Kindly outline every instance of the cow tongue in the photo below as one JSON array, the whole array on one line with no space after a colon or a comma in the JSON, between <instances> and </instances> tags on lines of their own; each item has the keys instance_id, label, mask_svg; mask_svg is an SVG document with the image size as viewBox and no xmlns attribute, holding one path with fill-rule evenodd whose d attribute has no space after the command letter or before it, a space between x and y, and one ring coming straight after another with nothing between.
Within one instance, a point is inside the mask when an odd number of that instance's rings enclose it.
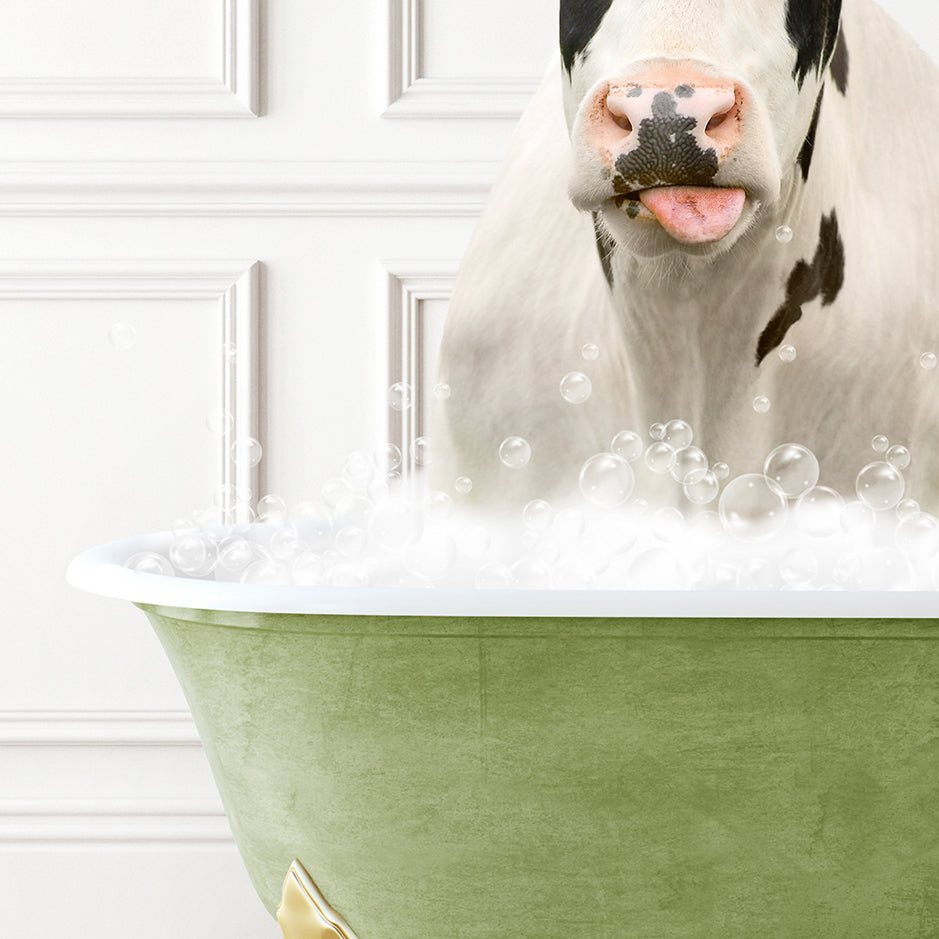
<instances>
[{"instance_id":1,"label":"cow tongue","mask_svg":"<svg viewBox=\"0 0 939 939\"><path fill-rule=\"evenodd\" d=\"M639 192L639 199L671 236L679 242L690 244L706 243L720 240L734 227L742 212L745 199L744 190L737 188L701 187L693 186L667 186L646 189Z\"/></svg>"}]
</instances>

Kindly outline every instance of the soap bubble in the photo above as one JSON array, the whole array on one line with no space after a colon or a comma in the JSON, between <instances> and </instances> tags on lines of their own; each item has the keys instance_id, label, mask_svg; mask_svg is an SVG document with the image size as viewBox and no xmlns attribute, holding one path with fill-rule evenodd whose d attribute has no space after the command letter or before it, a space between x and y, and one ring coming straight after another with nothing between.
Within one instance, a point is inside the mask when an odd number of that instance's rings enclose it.
<instances>
[{"instance_id":1,"label":"soap bubble","mask_svg":"<svg viewBox=\"0 0 939 939\"><path fill-rule=\"evenodd\" d=\"M795 509L795 517L798 527L810 535L817 537L824 537L835 533L840 529L843 507L843 500L839 493L829 487L814 486L803 493L798 499Z\"/></svg>"},{"instance_id":2,"label":"soap bubble","mask_svg":"<svg viewBox=\"0 0 939 939\"><path fill-rule=\"evenodd\" d=\"M134 345L136 338L136 329L132 324L124 322L116 322L110 328L108 334L108 341L114 348L123 351L129 349Z\"/></svg>"},{"instance_id":3,"label":"soap bubble","mask_svg":"<svg viewBox=\"0 0 939 939\"><path fill-rule=\"evenodd\" d=\"M283 498L274 494L268 494L258 500L257 507L258 517L260 521L276 523L284 520L286 516L286 504Z\"/></svg>"},{"instance_id":4,"label":"soap bubble","mask_svg":"<svg viewBox=\"0 0 939 939\"><path fill-rule=\"evenodd\" d=\"M197 531L199 526L193 518L187 516L177 518L172 522L170 531L176 536L189 532Z\"/></svg>"},{"instance_id":5,"label":"soap bubble","mask_svg":"<svg viewBox=\"0 0 939 939\"><path fill-rule=\"evenodd\" d=\"M641 456L643 451L643 441L639 434L628 430L618 433L613 439L611 445L611 451L628 462L633 462Z\"/></svg>"},{"instance_id":6,"label":"soap bubble","mask_svg":"<svg viewBox=\"0 0 939 939\"><path fill-rule=\"evenodd\" d=\"M687 586L684 567L671 548L655 547L646 550L637 555L630 565L628 571L628 581L630 586L636 589L655 590L682 590Z\"/></svg>"},{"instance_id":7,"label":"soap bubble","mask_svg":"<svg viewBox=\"0 0 939 939\"><path fill-rule=\"evenodd\" d=\"M654 472L660 474L664 474L668 472L675 457L675 451L669 444L663 441L658 441L649 445L646 450L644 459L647 467Z\"/></svg>"},{"instance_id":8,"label":"soap bubble","mask_svg":"<svg viewBox=\"0 0 939 939\"><path fill-rule=\"evenodd\" d=\"M895 541L898 548L906 554L918 560L924 560L930 558L939 553L939 522L934 515L922 512L918 512L900 521L895 532Z\"/></svg>"},{"instance_id":9,"label":"soap bubble","mask_svg":"<svg viewBox=\"0 0 939 939\"><path fill-rule=\"evenodd\" d=\"M856 582L852 585L855 589L870 590L907 590L913 585L913 575L909 563L898 549L887 548L877 550L861 557Z\"/></svg>"},{"instance_id":10,"label":"soap bubble","mask_svg":"<svg viewBox=\"0 0 939 939\"><path fill-rule=\"evenodd\" d=\"M368 573L355 565L347 562L336 565L329 574L329 581L332 586L350 589L356 589L369 586L369 578Z\"/></svg>"},{"instance_id":11,"label":"soap bubble","mask_svg":"<svg viewBox=\"0 0 939 939\"><path fill-rule=\"evenodd\" d=\"M577 371L568 372L562 379L559 386L561 395L567 402L574 404L581 404L590 397L592 389L591 381L584 373Z\"/></svg>"},{"instance_id":12,"label":"soap bubble","mask_svg":"<svg viewBox=\"0 0 939 939\"><path fill-rule=\"evenodd\" d=\"M771 404L770 399L764 395L758 395L753 400L752 406L754 411L758 413L766 413L770 410Z\"/></svg>"},{"instance_id":13,"label":"soap bubble","mask_svg":"<svg viewBox=\"0 0 939 939\"><path fill-rule=\"evenodd\" d=\"M290 570L284 565L271 559L263 558L254 562L244 570L240 579L242 583L254 585L285 585L291 582Z\"/></svg>"},{"instance_id":14,"label":"soap bubble","mask_svg":"<svg viewBox=\"0 0 939 939\"><path fill-rule=\"evenodd\" d=\"M445 400L449 398L451 394L451 386L445 382L441 381L434 386L434 395L437 400Z\"/></svg>"},{"instance_id":15,"label":"soap bubble","mask_svg":"<svg viewBox=\"0 0 939 939\"><path fill-rule=\"evenodd\" d=\"M335 508L333 512L334 520L338 523L348 520L357 524L368 518L372 510L372 503L366 497L352 493L345 497Z\"/></svg>"},{"instance_id":16,"label":"soap bubble","mask_svg":"<svg viewBox=\"0 0 939 939\"><path fill-rule=\"evenodd\" d=\"M398 446L392 443L389 443L377 449L374 455L374 461L376 466L380 472L385 473L398 469L401 465L402 461L402 456L401 451Z\"/></svg>"},{"instance_id":17,"label":"soap bubble","mask_svg":"<svg viewBox=\"0 0 939 939\"><path fill-rule=\"evenodd\" d=\"M465 560L479 563L491 548L491 535L488 528L484 525L479 523L472 523L460 529L459 545L461 557Z\"/></svg>"},{"instance_id":18,"label":"soap bubble","mask_svg":"<svg viewBox=\"0 0 939 939\"><path fill-rule=\"evenodd\" d=\"M395 382L388 388L388 403L391 408L397 411L404 411L411 407L413 400L413 388L406 382Z\"/></svg>"},{"instance_id":19,"label":"soap bubble","mask_svg":"<svg viewBox=\"0 0 939 939\"><path fill-rule=\"evenodd\" d=\"M359 557L364 552L367 541L367 534L363 529L355 525L345 525L337 531L335 538L335 546L340 555L348 559Z\"/></svg>"},{"instance_id":20,"label":"soap bubble","mask_svg":"<svg viewBox=\"0 0 939 939\"><path fill-rule=\"evenodd\" d=\"M409 503L403 500L392 499L377 507L369 520L369 534L375 544L381 548L390 551L399 550L416 541L420 538L423 528L423 522L419 512Z\"/></svg>"},{"instance_id":21,"label":"soap bubble","mask_svg":"<svg viewBox=\"0 0 939 939\"><path fill-rule=\"evenodd\" d=\"M793 237L793 231L788 225L781 225L775 229L775 238L780 243L789 243Z\"/></svg>"},{"instance_id":22,"label":"soap bubble","mask_svg":"<svg viewBox=\"0 0 939 939\"><path fill-rule=\"evenodd\" d=\"M900 470L907 468L911 461L911 456L910 452L905 446L899 445L893 445L886 451L886 459L888 463Z\"/></svg>"},{"instance_id":23,"label":"soap bubble","mask_svg":"<svg viewBox=\"0 0 939 939\"><path fill-rule=\"evenodd\" d=\"M895 509L898 519L902 520L916 514L920 511L920 505L916 500L909 498L903 498L897 504Z\"/></svg>"},{"instance_id":24,"label":"soap bubble","mask_svg":"<svg viewBox=\"0 0 939 939\"><path fill-rule=\"evenodd\" d=\"M456 544L448 532L440 526L428 526L424 531L420 540L408 547L407 554L408 568L432 579L444 576L455 566L458 554Z\"/></svg>"},{"instance_id":25,"label":"soap bubble","mask_svg":"<svg viewBox=\"0 0 939 939\"><path fill-rule=\"evenodd\" d=\"M326 564L321 556L312 551L304 551L293 560L291 569L293 582L301 586L320 586L326 584Z\"/></svg>"},{"instance_id":26,"label":"soap bubble","mask_svg":"<svg viewBox=\"0 0 939 939\"><path fill-rule=\"evenodd\" d=\"M665 428L665 424L656 422L651 425L648 432L651 440L658 441L663 440L666 431Z\"/></svg>"},{"instance_id":27,"label":"soap bubble","mask_svg":"<svg viewBox=\"0 0 939 939\"><path fill-rule=\"evenodd\" d=\"M557 512L552 520L551 527L552 534L563 545L571 545L578 541L583 535L586 527L586 520L582 512L573 508L563 508Z\"/></svg>"},{"instance_id":28,"label":"soap bubble","mask_svg":"<svg viewBox=\"0 0 939 939\"><path fill-rule=\"evenodd\" d=\"M479 568L475 576L475 588L480 589L505 589L513 585L514 580L512 572L506 565L496 562L488 562Z\"/></svg>"},{"instance_id":29,"label":"soap bubble","mask_svg":"<svg viewBox=\"0 0 939 939\"><path fill-rule=\"evenodd\" d=\"M699 448L691 446L685 446L676 450L672 461L669 467L669 472L677 482L683 483L691 472L701 470L707 470L708 464L706 456Z\"/></svg>"},{"instance_id":30,"label":"soap bubble","mask_svg":"<svg viewBox=\"0 0 939 939\"><path fill-rule=\"evenodd\" d=\"M921 367L925 370L931 370L936 368L937 364L937 355L932 352L926 352L921 355L919 361Z\"/></svg>"},{"instance_id":31,"label":"soap bubble","mask_svg":"<svg viewBox=\"0 0 939 939\"><path fill-rule=\"evenodd\" d=\"M661 541L674 542L680 540L684 532L684 517L678 509L667 505L655 511L652 516L652 535Z\"/></svg>"},{"instance_id":32,"label":"soap bubble","mask_svg":"<svg viewBox=\"0 0 939 939\"><path fill-rule=\"evenodd\" d=\"M193 575L205 573L213 560L213 553L206 538L200 532L192 532L179 535L173 539L169 551L169 558L173 566L180 572Z\"/></svg>"},{"instance_id":33,"label":"soap bubble","mask_svg":"<svg viewBox=\"0 0 939 939\"><path fill-rule=\"evenodd\" d=\"M686 421L675 419L667 422L664 427L664 433L661 439L675 450L677 451L690 445L693 439L693 431L691 427Z\"/></svg>"},{"instance_id":34,"label":"soap bubble","mask_svg":"<svg viewBox=\"0 0 939 939\"><path fill-rule=\"evenodd\" d=\"M428 466L431 462L431 442L429 437L423 436L414 439L410 446L409 451L411 457L415 464L419 466Z\"/></svg>"},{"instance_id":35,"label":"soap bubble","mask_svg":"<svg viewBox=\"0 0 939 939\"><path fill-rule=\"evenodd\" d=\"M719 480L713 471L709 471L705 468L689 471L683 482L683 491L686 498L694 504L703 505L711 502L717 496L720 486Z\"/></svg>"},{"instance_id":36,"label":"soap bubble","mask_svg":"<svg viewBox=\"0 0 939 939\"><path fill-rule=\"evenodd\" d=\"M279 560L291 560L304 550L306 546L302 541L296 528L291 525L284 525L272 533L270 540L270 547L272 556Z\"/></svg>"},{"instance_id":37,"label":"soap bubble","mask_svg":"<svg viewBox=\"0 0 939 939\"><path fill-rule=\"evenodd\" d=\"M802 586L810 584L818 574L818 560L813 552L804 548L795 548L786 553L780 561L779 570L782 579L788 584L796 586Z\"/></svg>"},{"instance_id":38,"label":"soap bubble","mask_svg":"<svg viewBox=\"0 0 939 939\"><path fill-rule=\"evenodd\" d=\"M136 572L166 576L175 576L172 564L167 558L157 552L151 551L142 551L134 554L124 562L124 566Z\"/></svg>"},{"instance_id":39,"label":"soap bubble","mask_svg":"<svg viewBox=\"0 0 939 939\"><path fill-rule=\"evenodd\" d=\"M316 551L324 550L331 543L333 524L329 511L325 505L319 502L307 501L292 506L288 513L288 519L295 525L310 548Z\"/></svg>"},{"instance_id":40,"label":"soap bubble","mask_svg":"<svg viewBox=\"0 0 939 939\"><path fill-rule=\"evenodd\" d=\"M513 564L510 569L515 586L525 589L543 589L551 586L551 570L545 562L537 558L526 557L520 559Z\"/></svg>"},{"instance_id":41,"label":"soap bubble","mask_svg":"<svg viewBox=\"0 0 939 939\"><path fill-rule=\"evenodd\" d=\"M371 456L365 450L357 450L349 454L344 463L342 475L353 487L360 489L366 489L374 474L374 467Z\"/></svg>"},{"instance_id":42,"label":"soap bubble","mask_svg":"<svg viewBox=\"0 0 939 939\"><path fill-rule=\"evenodd\" d=\"M720 499L718 509L723 526L728 533L747 541L765 540L780 532L786 526L787 514L786 498L773 481L765 476L757 474L744 474L731 481L725 488Z\"/></svg>"},{"instance_id":43,"label":"soap bubble","mask_svg":"<svg viewBox=\"0 0 939 939\"><path fill-rule=\"evenodd\" d=\"M444 522L452 515L454 508L453 500L446 492L439 490L433 490L424 500L421 506L425 519L437 522Z\"/></svg>"},{"instance_id":44,"label":"soap bubble","mask_svg":"<svg viewBox=\"0 0 939 939\"><path fill-rule=\"evenodd\" d=\"M518 436L510 436L503 440L499 449L499 458L506 467L516 469L523 467L531 460L531 448L529 443L524 439Z\"/></svg>"},{"instance_id":45,"label":"soap bubble","mask_svg":"<svg viewBox=\"0 0 939 939\"><path fill-rule=\"evenodd\" d=\"M779 572L778 565L765 558L757 557L744 560L738 572L736 585L739 590L774 590L779 588L781 580Z\"/></svg>"},{"instance_id":46,"label":"soap bubble","mask_svg":"<svg viewBox=\"0 0 939 939\"><path fill-rule=\"evenodd\" d=\"M797 351L795 347L789 344L785 344L780 347L778 353L778 357L784 362L788 363L794 361L797 356Z\"/></svg>"},{"instance_id":47,"label":"soap bubble","mask_svg":"<svg viewBox=\"0 0 939 939\"><path fill-rule=\"evenodd\" d=\"M217 408L209 411L205 421L207 429L215 436L221 437L228 436L232 430L234 425L234 418L229 410L222 408Z\"/></svg>"},{"instance_id":48,"label":"soap bubble","mask_svg":"<svg viewBox=\"0 0 939 939\"><path fill-rule=\"evenodd\" d=\"M859 499L877 511L894 508L903 496L905 485L904 478L898 469L887 462L877 461L866 465L858 474L856 480L856 491Z\"/></svg>"},{"instance_id":49,"label":"soap bubble","mask_svg":"<svg viewBox=\"0 0 939 939\"><path fill-rule=\"evenodd\" d=\"M620 505L627 500L634 488L635 478L629 463L621 457L611 453L600 453L591 457L584 463L579 475L579 487L585 499L598 506L609 508Z\"/></svg>"},{"instance_id":50,"label":"soap bubble","mask_svg":"<svg viewBox=\"0 0 939 939\"><path fill-rule=\"evenodd\" d=\"M331 477L324 482L321 488L320 494L324 502L330 509L334 509L346 499L353 494L353 490L348 481L340 477Z\"/></svg>"},{"instance_id":51,"label":"soap bubble","mask_svg":"<svg viewBox=\"0 0 939 939\"><path fill-rule=\"evenodd\" d=\"M467 476L458 476L454 483L454 487L457 492L464 495L469 493L473 487L473 482L471 478Z\"/></svg>"},{"instance_id":52,"label":"soap bubble","mask_svg":"<svg viewBox=\"0 0 939 939\"><path fill-rule=\"evenodd\" d=\"M599 357L600 351L598 346L595 343L589 342L583 345L581 349L581 354L584 359L588 361L594 361Z\"/></svg>"},{"instance_id":53,"label":"soap bubble","mask_svg":"<svg viewBox=\"0 0 939 939\"><path fill-rule=\"evenodd\" d=\"M217 554L219 566L228 571L234 572L242 570L248 566L254 559L254 553L250 543L243 537L235 536L223 540L219 545Z\"/></svg>"},{"instance_id":54,"label":"soap bubble","mask_svg":"<svg viewBox=\"0 0 939 939\"><path fill-rule=\"evenodd\" d=\"M771 485L780 493L789 498L798 498L802 493L816 485L819 477L819 466L817 458L809 449L798 444L790 443L778 446L769 454L764 462L763 470Z\"/></svg>"},{"instance_id":55,"label":"soap bubble","mask_svg":"<svg viewBox=\"0 0 939 939\"><path fill-rule=\"evenodd\" d=\"M730 466L725 462L718 462L714 463L711 469L715 477L719 480L727 479L730 473Z\"/></svg>"},{"instance_id":56,"label":"soap bubble","mask_svg":"<svg viewBox=\"0 0 939 939\"><path fill-rule=\"evenodd\" d=\"M885 452L889 446L889 441L887 437L883 435L877 435L872 438L871 444L872 448L875 452Z\"/></svg>"},{"instance_id":57,"label":"soap bubble","mask_svg":"<svg viewBox=\"0 0 939 939\"><path fill-rule=\"evenodd\" d=\"M263 453L261 444L255 438L249 437L243 437L235 440L231 447L231 455L233 460L236 464L251 467L256 466L260 461Z\"/></svg>"},{"instance_id":58,"label":"soap bubble","mask_svg":"<svg viewBox=\"0 0 939 939\"><path fill-rule=\"evenodd\" d=\"M551 506L547 501L540 499L534 499L527 503L522 510L522 516L525 526L534 531L541 532L546 530L550 523L553 515L553 511Z\"/></svg>"},{"instance_id":59,"label":"soap bubble","mask_svg":"<svg viewBox=\"0 0 939 939\"><path fill-rule=\"evenodd\" d=\"M867 503L860 501L852 501L845 504L840 515L840 525L844 532L855 537L871 534L876 526L876 516L874 511Z\"/></svg>"}]
</instances>

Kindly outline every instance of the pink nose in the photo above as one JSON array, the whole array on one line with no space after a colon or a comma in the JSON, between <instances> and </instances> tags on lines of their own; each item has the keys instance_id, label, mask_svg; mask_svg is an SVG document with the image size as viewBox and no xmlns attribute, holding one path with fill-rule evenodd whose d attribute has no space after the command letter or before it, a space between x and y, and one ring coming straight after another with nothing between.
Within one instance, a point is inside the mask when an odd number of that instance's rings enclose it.
<instances>
[{"instance_id":1,"label":"pink nose","mask_svg":"<svg viewBox=\"0 0 939 939\"><path fill-rule=\"evenodd\" d=\"M641 165L672 166L673 179L662 178L659 183L684 182L683 176L688 167L702 165L702 155L707 155L706 162L713 163L712 175L742 137L742 114L745 103L744 91L731 80L717 80L688 69L657 69L625 80L600 83L586 107L584 129L588 143L601 154L609 166L620 168L624 156L634 152Z\"/></svg>"}]
</instances>

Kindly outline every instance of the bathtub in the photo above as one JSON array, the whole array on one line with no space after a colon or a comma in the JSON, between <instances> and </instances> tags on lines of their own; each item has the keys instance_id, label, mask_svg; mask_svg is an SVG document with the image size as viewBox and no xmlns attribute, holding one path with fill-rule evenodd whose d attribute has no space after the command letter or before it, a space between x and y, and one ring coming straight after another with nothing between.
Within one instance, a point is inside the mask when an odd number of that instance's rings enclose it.
<instances>
[{"instance_id":1,"label":"bathtub","mask_svg":"<svg viewBox=\"0 0 939 939\"><path fill-rule=\"evenodd\" d=\"M166 545L166 534L120 541L82 554L68 570L73 586L136 603L152 622L187 697L245 865L261 899L291 939L570 939L717 937L923 937L939 935L939 595L918 593L807 593L371 590L246 586L133 573L120 565L132 553Z\"/></svg>"}]
</instances>

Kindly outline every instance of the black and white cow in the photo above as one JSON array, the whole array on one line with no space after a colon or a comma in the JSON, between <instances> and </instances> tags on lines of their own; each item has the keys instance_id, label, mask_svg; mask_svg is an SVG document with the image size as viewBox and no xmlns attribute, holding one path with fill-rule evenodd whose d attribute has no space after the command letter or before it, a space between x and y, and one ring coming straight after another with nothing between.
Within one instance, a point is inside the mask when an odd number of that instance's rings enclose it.
<instances>
[{"instance_id":1,"label":"black and white cow","mask_svg":"<svg viewBox=\"0 0 939 939\"><path fill-rule=\"evenodd\" d=\"M870 440L880 434L911 449L906 493L935 511L939 485L939 371L922 367L921 356L939 349L939 72L927 55L870 0L561 0L560 57L518 125L508 160L463 261L446 323L440 373L453 390L434 418L436 481L443 488L459 475L472 477L474 497L516 505L531 497L575 489L579 468L590 455L608 449L615 433L681 417L711 461L726 461L734 474L759 471L765 454L782 442L804 443L820 457L821 482L852 494L857 470L875 458ZM529 440L533 457L522 470L505 468L498 458L499 443L512 434ZM594 387L588 401L570 405L558 392L560 378L574 369L587 373ZM585 343L597 344L600 356L588 362L579 353ZM757 411L753 401L762 395L770 409Z\"/></svg>"}]
</instances>

